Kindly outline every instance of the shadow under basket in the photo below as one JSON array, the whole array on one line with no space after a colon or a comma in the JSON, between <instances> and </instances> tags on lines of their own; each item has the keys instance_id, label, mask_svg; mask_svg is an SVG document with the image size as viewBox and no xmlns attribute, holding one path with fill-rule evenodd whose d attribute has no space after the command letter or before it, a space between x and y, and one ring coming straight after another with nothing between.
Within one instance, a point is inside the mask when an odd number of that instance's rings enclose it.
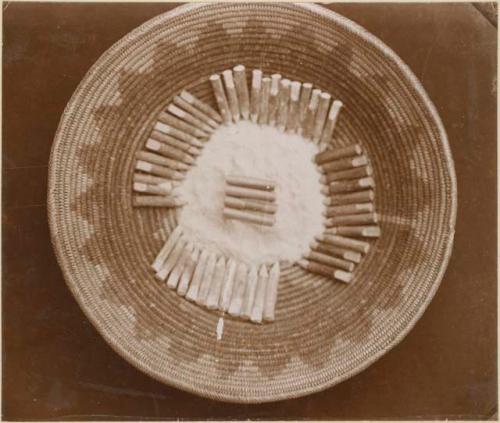
<instances>
[{"instance_id":1,"label":"shadow under basket","mask_svg":"<svg viewBox=\"0 0 500 423\"><path fill-rule=\"evenodd\" d=\"M110 345L126 360L157 380L198 395L231 402L256 403L297 397L328 388L360 372L398 343L415 324L435 295L450 257L456 213L456 185L453 164L444 128L435 108L412 72L389 48L358 25L320 6L305 4L186 4L141 25L104 53L83 79L63 114L54 142L49 171L49 217L54 247L68 285L86 315ZM377 188L376 205L382 232L348 284L336 283L283 262L274 323L254 326L225 316L222 339L215 336L220 315L188 302L156 282L149 266L177 222L175 209L133 208L131 184L136 152L141 149L160 111L184 88L216 109L208 77L238 64L270 74L278 72L290 80L309 81L345 104L335 130L335 141L339 147L359 142L369 155Z\"/></svg>"}]
</instances>

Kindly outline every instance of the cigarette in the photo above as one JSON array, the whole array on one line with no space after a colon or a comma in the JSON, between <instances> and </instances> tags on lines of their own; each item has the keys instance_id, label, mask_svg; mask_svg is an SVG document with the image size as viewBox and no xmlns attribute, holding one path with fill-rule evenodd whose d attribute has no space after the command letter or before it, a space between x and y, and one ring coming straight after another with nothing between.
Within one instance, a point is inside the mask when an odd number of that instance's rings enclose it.
<instances>
[{"instance_id":1,"label":"cigarette","mask_svg":"<svg viewBox=\"0 0 500 423\"><path fill-rule=\"evenodd\" d=\"M274 191L275 187L275 183L273 181L264 179L247 177L245 176L231 175L226 176L226 183L230 185L246 188L268 191Z\"/></svg>"},{"instance_id":2,"label":"cigarette","mask_svg":"<svg viewBox=\"0 0 500 423\"><path fill-rule=\"evenodd\" d=\"M368 163L367 157L365 155L361 155L353 158L345 158L331 161L322 165L324 172L330 172L344 170L358 167L367 165Z\"/></svg>"},{"instance_id":3,"label":"cigarette","mask_svg":"<svg viewBox=\"0 0 500 423\"><path fill-rule=\"evenodd\" d=\"M361 189L372 188L375 186L374 179L371 177L360 178L360 179L345 181L336 181L331 183L329 187L331 193L342 193L356 191Z\"/></svg>"},{"instance_id":4,"label":"cigarette","mask_svg":"<svg viewBox=\"0 0 500 423\"><path fill-rule=\"evenodd\" d=\"M352 193L344 194L338 194L328 198L329 199L325 199L325 204L329 206L343 205L360 203L367 202L372 202L374 198L374 190L366 190ZM327 209L327 216L333 215L334 212Z\"/></svg>"},{"instance_id":5,"label":"cigarette","mask_svg":"<svg viewBox=\"0 0 500 423\"><path fill-rule=\"evenodd\" d=\"M189 154L159 142L150 138L146 143L146 148L151 151L157 152L166 157L167 159L162 162L157 164L163 164L169 167L172 167L177 170L186 170L195 163L195 159Z\"/></svg>"},{"instance_id":6,"label":"cigarette","mask_svg":"<svg viewBox=\"0 0 500 423\"><path fill-rule=\"evenodd\" d=\"M347 249L343 247L335 246L314 240L310 244L311 249L318 252L336 256L355 263L360 263L362 257L361 253Z\"/></svg>"},{"instance_id":7,"label":"cigarette","mask_svg":"<svg viewBox=\"0 0 500 423\"><path fill-rule=\"evenodd\" d=\"M183 250L180 255L180 256L175 265L172 269L167 279L167 287L172 289L176 289L180 279L181 275L182 274L191 254L192 254L194 247L193 243L189 242L185 246Z\"/></svg>"},{"instance_id":8,"label":"cigarette","mask_svg":"<svg viewBox=\"0 0 500 423\"><path fill-rule=\"evenodd\" d=\"M258 276L258 281L256 290L255 295L254 303L252 309L250 320L255 323L261 323L263 314L265 297L266 291L267 283L269 276L266 265L262 264L260 268Z\"/></svg>"},{"instance_id":9,"label":"cigarette","mask_svg":"<svg viewBox=\"0 0 500 423\"><path fill-rule=\"evenodd\" d=\"M306 270L326 277L333 278L340 281L345 283L349 283L352 279L352 274L344 271L335 269L325 265L320 264L315 262L311 262L306 259L302 259L297 262L299 266Z\"/></svg>"},{"instance_id":10,"label":"cigarette","mask_svg":"<svg viewBox=\"0 0 500 423\"><path fill-rule=\"evenodd\" d=\"M290 98L288 112L288 116L285 131L291 133L295 133L300 124L299 109L299 98L301 85L299 81L295 81L291 83L290 90Z\"/></svg>"},{"instance_id":11,"label":"cigarette","mask_svg":"<svg viewBox=\"0 0 500 423\"><path fill-rule=\"evenodd\" d=\"M356 240L346 237L335 235L324 234L316 238L318 241L327 243L332 245L346 248L366 254L369 251L370 245L369 243L364 241Z\"/></svg>"},{"instance_id":12,"label":"cigarette","mask_svg":"<svg viewBox=\"0 0 500 423\"><path fill-rule=\"evenodd\" d=\"M229 219L231 219L258 224L266 226L273 226L275 223L275 217L272 215L260 215L250 212L235 209L226 207L224 207L223 216Z\"/></svg>"},{"instance_id":13,"label":"cigarette","mask_svg":"<svg viewBox=\"0 0 500 423\"><path fill-rule=\"evenodd\" d=\"M182 151L185 151L194 156L200 155L201 151L200 149L204 147L204 143L194 138L193 139L193 144L173 137L169 135L162 133L154 129L150 135L150 138L163 143L167 145L178 149Z\"/></svg>"},{"instance_id":14,"label":"cigarette","mask_svg":"<svg viewBox=\"0 0 500 423\"><path fill-rule=\"evenodd\" d=\"M188 290L190 281L191 281L200 253L199 249L195 248L192 252L188 259L180 278L177 289L177 294L184 297Z\"/></svg>"},{"instance_id":15,"label":"cigarette","mask_svg":"<svg viewBox=\"0 0 500 423\"><path fill-rule=\"evenodd\" d=\"M256 123L258 119L259 115L259 110L261 101L262 79L262 70L256 69L252 71L252 80L250 106L250 118L252 122Z\"/></svg>"},{"instance_id":16,"label":"cigarette","mask_svg":"<svg viewBox=\"0 0 500 423\"><path fill-rule=\"evenodd\" d=\"M175 185L172 181L152 175L134 172L133 177L133 182L141 183L145 184L161 186L165 191L171 191Z\"/></svg>"},{"instance_id":17,"label":"cigarette","mask_svg":"<svg viewBox=\"0 0 500 423\"><path fill-rule=\"evenodd\" d=\"M312 90L312 84L307 82L302 84L300 96L299 101L299 113L298 132L302 134L302 124L305 118L306 114L307 107L310 101L311 94Z\"/></svg>"},{"instance_id":18,"label":"cigarette","mask_svg":"<svg viewBox=\"0 0 500 423\"><path fill-rule=\"evenodd\" d=\"M233 122L238 122L240 118L239 102L233 78L232 70L224 70L223 75L227 96L228 103Z\"/></svg>"},{"instance_id":19,"label":"cigarette","mask_svg":"<svg viewBox=\"0 0 500 423\"><path fill-rule=\"evenodd\" d=\"M207 138L209 134L182 120L170 114L163 112L161 112L158 117L158 121L162 123L170 126L180 131L184 132L197 138Z\"/></svg>"},{"instance_id":20,"label":"cigarette","mask_svg":"<svg viewBox=\"0 0 500 423\"><path fill-rule=\"evenodd\" d=\"M302 129L303 127L302 134L304 138L308 139L312 138L315 120L316 112L318 107L319 99L320 93L321 95L321 90L317 89L313 89L311 93L310 100L307 108L303 122Z\"/></svg>"},{"instance_id":21,"label":"cigarette","mask_svg":"<svg viewBox=\"0 0 500 423\"><path fill-rule=\"evenodd\" d=\"M231 299L230 304L227 312L233 316L239 316L241 312L246 285L247 279L247 267L244 263L239 263L237 267Z\"/></svg>"},{"instance_id":22,"label":"cigarette","mask_svg":"<svg viewBox=\"0 0 500 423\"><path fill-rule=\"evenodd\" d=\"M209 78L219 110L221 116L224 123L227 124L231 122L231 110L230 112L228 101L224 92L222 82L218 74L213 74Z\"/></svg>"},{"instance_id":23,"label":"cigarette","mask_svg":"<svg viewBox=\"0 0 500 423\"><path fill-rule=\"evenodd\" d=\"M249 188L245 188L240 186L226 185L226 192L225 190L226 195L241 198L261 200L265 201L274 202L275 200L275 191L266 191L258 189Z\"/></svg>"},{"instance_id":24,"label":"cigarette","mask_svg":"<svg viewBox=\"0 0 500 423\"><path fill-rule=\"evenodd\" d=\"M268 105L268 121L269 125L274 126L276 123L277 116L279 103L278 102L279 87L281 78L281 74L273 74L271 77L271 84Z\"/></svg>"},{"instance_id":25,"label":"cigarette","mask_svg":"<svg viewBox=\"0 0 500 423\"><path fill-rule=\"evenodd\" d=\"M180 93L180 97L185 101L207 115L208 116L215 121L221 124L223 120L219 113L211 107L202 101L198 99L187 91L185 90Z\"/></svg>"},{"instance_id":26,"label":"cigarette","mask_svg":"<svg viewBox=\"0 0 500 423\"><path fill-rule=\"evenodd\" d=\"M171 197L155 195L133 195L133 207L163 207L172 208L181 207L185 205L187 202L178 197Z\"/></svg>"},{"instance_id":27,"label":"cigarette","mask_svg":"<svg viewBox=\"0 0 500 423\"><path fill-rule=\"evenodd\" d=\"M328 184L332 182L342 180L346 180L370 176L374 173L370 165L350 169L336 172L327 173L321 176L320 181L325 184Z\"/></svg>"},{"instance_id":28,"label":"cigarette","mask_svg":"<svg viewBox=\"0 0 500 423\"><path fill-rule=\"evenodd\" d=\"M279 130L283 132L285 130L288 116L288 106L290 95L290 88L291 82L287 79L282 79L280 82L280 88L278 96L278 109L276 121L276 124Z\"/></svg>"},{"instance_id":29,"label":"cigarette","mask_svg":"<svg viewBox=\"0 0 500 423\"><path fill-rule=\"evenodd\" d=\"M221 294L219 302L219 309L224 312L228 310L231 300L233 289L236 271L236 263L233 259L229 259L225 271L224 278L222 286Z\"/></svg>"},{"instance_id":30,"label":"cigarette","mask_svg":"<svg viewBox=\"0 0 500 423\"><path fill-rule=\"evenodd\" d=\"M248 210L260 212L270 214L275 214L277 210L277 205L273 203L255 201L247 200L243 200L238 198L227 196L224 201L224 206L230 208L242 210Z\"/></svg>"},{"instance_id":31,"label":"cigarette","mask_svg":"<svg viewBox=\"0 0 500 423\"><path fill-rule=\"evenodd\" d=\"M332 136L337 122L338 116L343 105L342 101L336 100L331 104L327 119L321 135L320 141L323 146L326 146L331 143Z\"/></svg>"},{"instance_id":32,"label":"cigarette","mask_svg":"<svg viewBox=\"0 0 500 423\"><path fill-rule=\"evenodd\" d=\"M155 185L147 184L139 182L133 182L133 190L136 192L155 195L167 195L171 192L172 188L171 189L171 184L167 182L166 184L160 185Z\"/></svg>"},{"instance_id":33,"label":"cigarette","mask_svg":"<svg viewBox=\"0 0 500 423\"><path fill-rule=\"evenodd\" d=\"M174 247L169 254L159 270L155 275L156 278L161 281L165 281L165 280L170 273L180 257L183 251L186 246L187 242L184 238L180 238Z\"/></svg>"},{"instance_id":34,"label":"cigarette","mask_svg":"<svg viewBox=\"0 0 500 423\"><path fill-rule=\"evenodd\" d=\"M242 318L250 319L252 312L253 306L255 299L256 290L258 282L258 271L255 265L253 267L252 265L248 274L248 278L242 306L241 314L240 314Z\"/></svg>"},{"instance_id":35,"label":"cigarette","mask_svg":"<svg viewBox=\"0 0 500 423\"><path fill-rule=\"evenodd\" d=\"M334 216L330 218L333 226L350 226L370 224L378 223L379 219L378 215L375 213L364 213L360 214Z\"/></svg>"},{"instance_id":36,"label":"cigarette","mask_svg":"<svg viewBox=\"0 0 500 423\"><path fill-rule=\"evenodd\" d=\"M269 103L271 84L271 78L265 76L262 80L262 84L260 96L260 100L258 118L258 123L261 125L268 124L269 118Z\"/></svg>"},{"instance_id":37,"label":"cigarette","mask_svg":"<svg viewBox=\"0 0 500 423\"><path fill-rule=\"evenodd\" d=\"M312 138L313 142L318 143L321 139L322 134L328 112L329 104L330 106L331 95L327 93L321 93L319 98L319 102L315 118L313 131L312 134Z\"/></svg>"},{"instance_id":38,"label":"cigarette","mask_svg":"<svg viewBox=\"0 0 500 423\"><path fill-rule=\"evenodd\" d=\"M346 147L338 148L327 150L317 154L315 157L315 162L319 165L335 160L344 158L357 156L362 154L362 147L358 144L354 144Z\"/></svg>"},{"instance_id":39,"label":"cigarette","mask_svg":"<svg viewBox=\"0 0 500 423\"><path fill-rule=\"evenodd\" d=\"M206 305L207 300L210 289L212 285L217 261L217 257L215 253L211 253L208 258L199 290L198 293L197 299L195 300L198 305Z\"/></svg>"},{"instance_id":40,"label":"cigarette","mask_svg":"<svg viewBox=\"0 0 500 423\"><path fill-rule=\"evenodd\" d=\"M207 308L212 309L217 309L218 305L225 273L226 265L225 259L222 257L220 257L217 262L215 266L215 272L206 303Z\"/></svg>"},{"instance_id":41,"label":"cigarette","mask_svg":"<svg viewBox=\"0 0 500 423\"><path fill-rule=\"evenodd\" d=\"M369 213L374 211L374 207L373 203L357 203L353 204L349 204L345 205L333 206L329 207L329 213L334 216L345 215L349 215L363 213ZM327 226L333 226L333 221L332 223L330 218L327 221Z\"/></svg>"},{"instance_id":42,"label":"cigarette","mask_svg":"<svg viewBox=\"0 0 500 423\"><path fill-rule=\"evenodd\" d=\"M169 236L164 245L155 259L151 267L157 272L159 271L166 258L170 253L183 233L182 227L179 224L172 232Z\"/></svg>"},{"instance_id":43,"label":"cigarette","mask_svg":"<svg viewBox=\"0 0 500 423\"><path fill-rule=\"evenodd\" d=\"M306 254L305 257L306 259L336 268L342 269L351 272L354 270L355 265L350 261L328 255L321 252L315 251L313 250Z\"/></svg>"},{"instance_id":44,"label":"cigarette","mask_svg":"<svg viewBox=\"0 0 500 423\"><path fill-rule=\"evenodd\" d=\"M170 104L167 108L168 112L177 117L192 125L202 131L206 134L211 134L214 130L212 127L196 117L184 110L183 110L174 104Z\"/></svg>"},{"instance_id":45,"label":"cigarette","mask_svg":"<svg viewBox=\"0 0 500 423\"><path fill-rule=\"evenodd\" d=\"M175 180L180 180L184 179L184 175L181 173L175 170L155 164L145 161L141 160L137 160L136 165L136 169L148 173L158 176L167 178Z\"/></svg>"},{"instance_id":46,"label":"cigarette","mask_svg":"<svg viewBox=\"0 0 500 423\"><path fill-rule=\"evenodd\" d=\"M272 266L269 273L269 277L268 282L266 287L265 300L263 314L263 319L267 321L274 321L275 317L275 305L276 307L278 289L280 274L280 269L279 262L275 262Z\"/></svg>"},{"instance_id":47,"label":"cigarette","mask_svg":"<svg viewBox=\"0 0 500 423\"><path fill-rule=\"evenodd\" d=\"M218 128L219 124L218 122L210 117L202 111L196 108L191 104L185 100L180 96L176 96L173 100L174 104L179 107L206 124L214 130Z\"/></svg>"},{"instance_id":48,"label":"cigarette","mask_svg":"<svg viewBox=\"0 0 500 423\"><path fill-rule=\"evenodd\" d=\"M250 114L250 105L248 88L246 78L245 67L242 65L238 65L233 68L234 81L236 88L237 96L239 103L239 111L243 119L248 119Z\"/></svg>"},{"instance_id":49,"label":"cigarette","mask_svg":"<svg viewBox=\"0 0 500 423\"><path fill-rule=\"evenodd\" d=\"M157 121L154 127L155 130L166 135L169 135L177 139L188 143L195 147L202 148L204 145L200 140L191 135L171 126L159 121Z\"/></svg>"},{"instance_id":50,"label":"cigarette","mask_svg":"<svg viewBox=\"0 0 500 423\"><path fill-rule=\"evenodd\" d=\"M326 231L326 233L336 234L334 235L361 237L372 238L376 238L380 237L381 233L379 226L340 226L331 228Z\"/></svg>"},{"instance_id":51,"label":"cigarette","mask_svg":"<svg viewBox=\"0 0 500 423\"><path fill-rule=\"evenodd\" d=\"M202 250L199 256L192 278L191 283L188 290L185 298L191 301L195 301L197 300L204 272L208 261L209 253L207 250Z\"/></svg>"}]
</instances>

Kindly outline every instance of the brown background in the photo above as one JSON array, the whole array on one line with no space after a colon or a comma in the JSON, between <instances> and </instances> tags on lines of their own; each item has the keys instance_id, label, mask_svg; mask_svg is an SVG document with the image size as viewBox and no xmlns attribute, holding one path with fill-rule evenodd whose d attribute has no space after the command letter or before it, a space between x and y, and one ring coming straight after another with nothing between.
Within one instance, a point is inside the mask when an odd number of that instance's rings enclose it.
<instances>
[{"instance_id":1,"label":"brown background","mask_svg":"<svg viewBox=\"0 0 500 423\"><path fill-rule=\"evenodd\" d=\"M214 402L170 388L139 372L113 352L83 315L65 284L51 248L46 212L47 162L58 121L68 100L87 70L113 43L146 20L175 6L171 4L9 4L4 4L3 113L3 419L10 419L247 419L419 419L423 418L484 419L496 412L496 114L496 28L470 4L425 5L339 4L327 6L359 23L392 47L417 75L435 103L447 129L457 170L459 203L454 252L441 287L426 313L402 343L361 374L327 391L299 399L262 405L237 405Z\"/></svg>"}]
</instances>

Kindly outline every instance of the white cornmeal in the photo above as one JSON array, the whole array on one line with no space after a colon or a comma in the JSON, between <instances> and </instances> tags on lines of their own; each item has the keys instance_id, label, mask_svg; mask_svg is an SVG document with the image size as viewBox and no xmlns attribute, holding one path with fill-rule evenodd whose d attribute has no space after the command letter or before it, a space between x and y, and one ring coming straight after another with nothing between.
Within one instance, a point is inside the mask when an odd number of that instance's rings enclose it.
<instances>
[{"instance_id":1,"label":"white cornmeal","mask_svg":"<svg viewBox=\"0 0 500 423\"><path fill-rule=\"evenodd\" d=\"M278 260L296 261L308 250L308 246L315 236L323 232L323 196L321 192L320 175L313 161L318 146L298 135L285 134L273 127L261 126L245 121L227 126L220 126L211 137L193 168L189 170L184 181L179 188L180 193L188 202L180 211L179 222L185 229L185 233L200 246L251 264L256 264ZM229 174L268 179L276 183L277 208L275 226L268 227L224 218L225 176Z\"/></svg>"}]
</instances>

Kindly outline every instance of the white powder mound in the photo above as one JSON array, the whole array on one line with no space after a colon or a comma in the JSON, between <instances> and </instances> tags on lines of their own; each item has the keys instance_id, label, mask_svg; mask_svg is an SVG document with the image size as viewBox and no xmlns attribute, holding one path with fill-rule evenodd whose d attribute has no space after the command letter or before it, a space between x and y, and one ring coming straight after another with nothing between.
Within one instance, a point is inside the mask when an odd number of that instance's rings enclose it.
<instances>
[{"instance_id":1,"label":"white powder mound","mask_svg":"<svg viewBox=\"0 0 500 423\"><path fill-rule=\"evenodd\" d=\"M180 211L179 220L189 238L196 240L199 245L250 264L255 264L279 260L296 261L306 252L314 236L323 232L323 196L319 179L320 175L313 161L317 146L298 135L286 134L273 127L262 126L246 121L218 128L198 158L195 166L188 171L185 180L179 188L180 193L188 202ZM276 223L270 227L224 218L225 176L231 174L273 180L276 184L276 200L278 207L276 214Z\"/></svg>"}]
</instances>

